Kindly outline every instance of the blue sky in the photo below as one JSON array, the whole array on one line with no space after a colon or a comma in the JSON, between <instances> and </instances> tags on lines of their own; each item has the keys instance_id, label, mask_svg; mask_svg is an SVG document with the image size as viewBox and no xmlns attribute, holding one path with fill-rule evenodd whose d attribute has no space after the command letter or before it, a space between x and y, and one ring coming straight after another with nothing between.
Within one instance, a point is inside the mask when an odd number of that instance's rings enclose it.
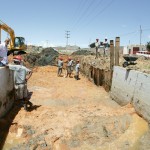
<instances>
[{"instance_id":1,"label":"blue sky","mask_svg":"<svg viewBox=\"0 0 150 150\"><path fill-rule=\"evenodd\" d=\"M68 44L73 45L77 45L81 47L88 47L89 43L95 42L95 38L99 38L102 42L106 36L110 40L115 40L115 37L119 36L120 38L121 45L136 44L140 44L140 25L142 30L141 39L141 44L146 44L150 39L150 23L149 14L150 0L11 0L3 1L1 0L0 19L12 28L15 32L16 36L21 36L25 37L27 45L28 44L55 46L65 46L67 41L65 37L66 31L70 31L70 37L68 40ZM2 40L8 35L4 32L2 32Z\"/></svg>"}]
</instances>

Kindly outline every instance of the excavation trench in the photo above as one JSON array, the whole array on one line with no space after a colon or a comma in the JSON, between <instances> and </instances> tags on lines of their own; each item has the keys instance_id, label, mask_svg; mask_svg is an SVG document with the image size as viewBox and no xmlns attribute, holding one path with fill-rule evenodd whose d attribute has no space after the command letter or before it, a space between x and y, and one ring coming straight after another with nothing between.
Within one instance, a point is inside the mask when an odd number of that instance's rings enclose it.
<instances>
[{"instance_id":1,"label":"excavation trench","mask_svg":"<svg viewBox=\"0 0 150 150\"><path fill-rule=\"evenodd\" d=\"M25 112L23 108L22 108L15 113L18 107L17 103L8 115L11 117L12 114L15 114L10 125L9 130L6 130L7 136L5 134L5 141L3 149L13 149L17 150L24 149L75 149L79 150L84 149L109 149L136 149L144 146L143 138L148 132L148 126L147 122L137 115L134 109L130 104L123 107L120 106L115 102L111 100L108 92L110 88L110 72L90 67L85 67L85 73L88 78L81 75L81 80L76 81L74 78L57 77L57 67L47 66L44 67L38 67L34 68L34 72L29 82L29 90L33 93L30 100L34 106L29 112ZM7 119L10 120L9 116Z\"/></svg>"}]
</instances>

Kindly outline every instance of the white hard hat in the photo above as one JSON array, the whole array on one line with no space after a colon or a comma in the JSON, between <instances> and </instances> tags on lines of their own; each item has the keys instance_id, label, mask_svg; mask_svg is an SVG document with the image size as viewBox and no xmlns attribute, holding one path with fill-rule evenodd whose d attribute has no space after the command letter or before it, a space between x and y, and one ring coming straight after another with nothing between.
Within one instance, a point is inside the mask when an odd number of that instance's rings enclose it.
<instances>
[{"instance_id":1,"label":"white hard hat","mask_svg":"<svg viewBox=\"0 0 150 150\"><path fill-rule=\"evenodd\" d=\"M107 39L107 37L104 38Z\"/></svg>"}]
</instances>

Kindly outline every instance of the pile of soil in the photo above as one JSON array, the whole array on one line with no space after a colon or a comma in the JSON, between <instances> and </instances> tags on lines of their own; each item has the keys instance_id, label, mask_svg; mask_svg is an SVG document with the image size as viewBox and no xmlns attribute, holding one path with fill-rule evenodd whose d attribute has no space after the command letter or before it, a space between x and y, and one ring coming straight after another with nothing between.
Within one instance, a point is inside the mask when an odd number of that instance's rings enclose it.
<instances>
[{"instance_id":1,"label":"pile of soil","mask_svg":"<svg viewBox=\"0 0 150 150\"><path fill-rule=\"evenodd\" d=\"M80 51L76 51L71 54L72 55L94 55L94 53L90 51L86 50L78 50Z\"/></svg>"},{"instance_id":2,"label":"pile of soil","mask_svg":"<svg viewBox=\"0 0 150 150\"><path fill-rule=\"evenodd\" d=\"M38 53L34 53L26 54L28 55L24 56L24 60L26 64L29 63L27 64L31 64L29 65L33 67L36 66L42 66L51 65L55 65L56 63L56 58L58 57L59 53L52 48L45 48L47 49L43 49L42 52Z\"/></svg>"}]
</instances>

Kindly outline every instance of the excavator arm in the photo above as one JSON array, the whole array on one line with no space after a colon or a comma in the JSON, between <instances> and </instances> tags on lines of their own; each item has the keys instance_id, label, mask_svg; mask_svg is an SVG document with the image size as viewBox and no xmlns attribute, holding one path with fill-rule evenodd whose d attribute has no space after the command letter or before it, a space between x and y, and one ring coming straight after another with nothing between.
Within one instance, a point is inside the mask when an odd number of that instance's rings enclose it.
<instances>
[{"instance_id":1,"label":"excavator arm","mask_svg":"<svg viewBox=\"0 0 150 150\"><path fill-rule=\"evenodd\" d=\"M0 29L4 30L6 32L10 35L10 39L11 41L10 42L9 49L13 49L14 46L15 48L14 44L15 40L14 42L15 38L14 30L10 28L10 27L5 24L0 24Z\"/></svg>"},{"instance_id":2,"label":"excavator arm","mask_svg":"<svg viewBox=\"0 0 150 150\"><path fill-rule=\"evenodd\" d=\"M25 46L25 41L24 37L15 37L15 34L13 29L6 24L0 20L0 42L1 40L1 30L3 30L9 34L10 38L10 43L8 47L9 53L8 51L9 55L11 53L15 54L13 53L19 54L23 54L27 53L25 51L27 48L26 44Z\"/></svg>"}]
</instances>

